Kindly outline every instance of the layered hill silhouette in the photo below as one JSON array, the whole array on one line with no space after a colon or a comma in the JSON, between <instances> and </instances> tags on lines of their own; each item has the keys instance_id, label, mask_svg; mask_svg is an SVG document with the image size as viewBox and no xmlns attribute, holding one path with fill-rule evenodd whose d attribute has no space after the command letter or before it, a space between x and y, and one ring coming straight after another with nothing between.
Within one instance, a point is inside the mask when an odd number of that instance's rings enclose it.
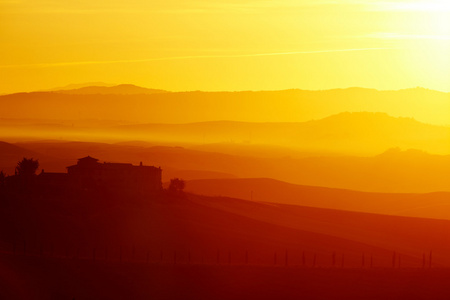
<instances>
[{"instance_id":1,"label":"layered hill silhouette","mask_svg":"<svg viewBox=\"0 0 450 300\"><path fill-rule=\"evenodd\" d=\"M42 90L42 91L46 92L57 91L70 90L74 90L87 87L109 87L116 86L116 84L107 83L103 82L88 82L84 83L79 83L69 84L64 86L60 86L48 89Z\"/></svg>"},{"instance_id":2,"label":"layered hill silhouette","mask_svg":"<svg viewBox=\"0 0 450 300\"><path fill-rule=\"evenodd\" d=\"M9 143L3 142L0 141L1 164L4 169L9 169L8 166L12 164L16 164L18 160L22 157L36 157L41 155L43 155L34 151L23 148Z\"/></svg>"},{"instance_id":3,"label":"layered hill silhouette","mask_svg":"<svg viewBox=\"0 0 450 300\"><path fill-rule=\"evenodd\" d=\"M404 151L394 148L375 156L368 157L346 156L310 156L297 158L283 157L273 158L253 157L195 150L189 148L160 146L150 146L135 144L117 144L97 143L48 141L46 142L30 142L13 144L20 147L24 152L16 151L11 153L16 154L17 160L13 161L0 157L0 168L12 175L16 162L31 151L34 158L40 159L41 166L45 166L46 171L65 172L65 167L74 164L74 159L90 155L111 162L127 161L136 164L143 162L148 165L161 166L164 170L162 180L166 181L174 177L180 177L187 180L191 179L235 177L246 178L270 178L295 184L375 192L427 193L441 191L450 191L450 184L448 180L450 173L450 155L431 155L421 151L413 150Z\"/></svg>"},{"instance_id":4,"label":"layered hill silhouette","mask_svg":"<svg viewBox=\"0 0 450 300\"><path fill-rule=\"evenodd\" d=\"M86 87L79 90L70 94L50 92L23 93L0 96L0 118L42 119L49 120L69 120L90 119L123 120L144 123L185 123L224 120L251 122L300 122L323 118L345 111L381 111L397 117L413 117L423 122L443 125L448 123L449 100L450 94L420 88L395 91L381 91L357 88L317 91L294 90L249 92L193 92L159 93L143 94L146 89L128 86L98 88L108 95L87 95L92 92L99 93L97 88ZM111 91L118 91L117 95L111 94Z\"/></svg>"},{"instance_id":5,"label":"layered hill silhouette","mask_svg":"<svg viewBox=\"0 0 450 300\"><path fill-rule=\"evenodd\" d=\"M124 135L131 134L141 139L146 137L150 140L204 144L225 143L267 145L277 145L311 152L322 153L376 154L393 147L410 148L420 149L434 153L450 154L450 127L435 126L421 123L409 118L395 118L383 113L376 113L360 112L358 113L342 113L319 120L299 123L251 123L222 121L186 124L160 124L128 125L117 128L118 132Z\"/></svg>"},{"instance_id":6,"label":"layered hill silhouette","mask_svg":"<svg viewBox=\"0 0 450 300\"><path fill-rule=\"evenodd\" d=\"M357 88L316 91L293 90L249 92L171 92L128 85L74 85L49 91L0 95L0 146L0 171L12 175L22 157L38 159L42 176L10 176L0 183L0 299L101 298L105 289L109 298L264 299L345 299L425 299L446 294L448 271L440 267L450 267L450 244L446 240L450 227L450 132L448 117L450 94L417 88L397 91L381 91ZM80 158L87 156L107 162L161 167L165 188L174 177L185 180L185 189L156 190L146 195L129 186L113 189L108 187L86 188L53 179L70 176L50 172L64 172ZM108 182L127 183L124 173ZM49 178L46 185L36 179Z\"/></svg>"},{"instance_id":7,"label":"layered hill silhouette","mask_svg":"<svg viewBox=\"0 0 450 300\"><path fill-rule=\"evenodd\" d=\"M187 181L186 186L187 191L198 194L210 196L218 196L236 198L256 201L295 205L351 211L382 214L388 215L407 216L425 218L446 219L450 220L450 192L439 192L424 194L377 193L371 193L321 187L296 185L267 178L248 178L244 179L232 178L225 179L211 179Z\"/></svg>"},{"instance_id":8,"label":"layered hill silhouette","mask_svg":"<svg viewBox=\"0 0 450 300\"><path fill-rule=\"evenodd\" d=\"M8 140L39 139L57 139L112 142L138 140L150 142L156 144L197 145L206 150L221 151L232 146L244 149L253 146L257 153L273 156L270 152L279 153L278 156L295 155L299 152L324 155L346 154L351 155L376 155L390 148L399 147L405 149L413 148L437 154L450 154L450 127L425 124L409 118L395 118L383 113L357 112L359 113L342 113L319 120L297 123L260 123L221 121L183 124L149 124L119 125L125 121L115 121L111 122L98 120L53 122L38 120L1 120L0 136Z\"/></svg>"},{"instance_id":9,"label":"layered hill silhouette","mask_svg":"<svg viewBox=\"0 0 450 300\"><path fill-rule=\"evenodd\" d=\"M122 85L108 86L90 86L82 87L74 89L54 90L53 92L62 94L79 95L112 95L116 94L121 95L137 95L146 94L165 93L168 91L156 89L150 89L137 86L130 84L120 84Z\"/></svg>"}]
</instances>

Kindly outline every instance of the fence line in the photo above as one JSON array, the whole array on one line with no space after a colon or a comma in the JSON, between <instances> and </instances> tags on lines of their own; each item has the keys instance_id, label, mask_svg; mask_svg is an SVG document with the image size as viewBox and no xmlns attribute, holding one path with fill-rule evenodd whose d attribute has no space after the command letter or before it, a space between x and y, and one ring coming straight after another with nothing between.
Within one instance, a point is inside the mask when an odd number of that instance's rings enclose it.
<instances>
[{"instance_id":1,"label":"fence line","mask_svg":"<svg viewBox=\"0 0 450 300\"><path fill-rule=\"evenodd\" d=\"M122 245L117 247L104 246L103 248L93 247L66 247L61 251L56 251L53 244L46 246L41 244L34 248L25 241L21 243L13 243L9 249L0 249L1 253L20 256L44 258L67 259L89 261L125 262L155 264L216 265L241 265L315 268L319 267L344 268L429 268L437 266L433 261L433 251L415 256L402 255L397 251L392 252L391 266L387 262L388 255L373 256L373 254L361 253L359 264L357 260L357 253L340 253L332 250L328 253L318 252L295 251L287 249L281 252L276 251L271 254L264 250L260 251L238 250L234 251L217 249L215 257L210 251L173 250L171 259L170 251L161 249L140 249L133 245L126 250ZM337 263L340 256L340 264Z\"/></svg>"}]
</instances>

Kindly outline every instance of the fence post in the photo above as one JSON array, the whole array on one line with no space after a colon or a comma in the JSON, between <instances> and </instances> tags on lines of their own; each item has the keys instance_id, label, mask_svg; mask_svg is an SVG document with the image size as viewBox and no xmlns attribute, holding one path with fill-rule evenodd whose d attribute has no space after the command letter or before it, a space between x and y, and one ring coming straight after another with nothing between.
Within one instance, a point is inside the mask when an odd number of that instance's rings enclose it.
<instances>
[{"instance_id":1,"label":"fence post","mask_svg":"<svg viewBox=\"0 0 450 300\"><path fill-rule=\"evenodd\" d=\"M334 269L336 262L336 252L333 252L332 257L332 266Z\"/></svg>"},{"instance_id":2,"label":"fence post","mask_svg":"<svg viewBox=\"0 0 450 300\"><path fill-rule=\"evenodd\" d=\"M429 266L431 269L432 265L432 251L430 251L429 258Z\"/></svg>"},{"instance_id":3,"label":"fence post","mask_svg":"<svg viewBox=\"0 0 450 300\"><path fill-rule=\"evenodd\" d=\"M231 265L231 250L229 250L228 255L228 264Z\"/></svg>"},{"instance_id":4,"label":"fence post","mask_svg":"<svg viewBox=\"0 0 450 300\"><path fill-rule=\"evenodd\" d=\"M341 268L344 268L345 255L343 252L341 262Z\"/></svg>"},{"instance_id":5,"label":"fence post","mask_svg":"<svg viewBox=\"0 0 450 300\"><path fill-rule=\"evenodd\" d=\"M302 263L305 268L306 265L306 260L305 251L303 251L302 256Z\"/></svg>"},{"instance_id":6,"label":"fence post","mask_svg":"<svg viewBox=\"0 0 450 300\"><path fill-rule=\"evenodd\" d=\"M289 266L288 265L288 251L286 248L285 255L285 267Z\"/></svg>"},{"instance_id":7,"label":"fence post","mask_svg":"<svg viewBox=\"0 0 450 300\"><path fill-rule=\"evenodd\" d=\"M247 266L249 259L248 254L248 250L246 250L245 257L245 263Z\"/></svg>"},{"instance_id":8,"label":"fence post","mask_svg":"<svg viewBox=\"0 0 450 300\"><path fill-rule=\"evenodd\" d=\"M274 255L274 265L277 265L277 252L275 252Z\"/></svg>"},{"instance_id":9,"label":"fence post","mask_svg":"<svg viewBox=\"0 0 450 300\"><path fill-rule=\"evenodd\" d=\"M146 260L147 265L149 262L149 256L150 252L149 254L150 251L149 250L147 251Z\"/></svg>"},{"instance_id":10,"label":"fence post","mask_svg":"<svg viewBox=\"0 0 450 300\"><path fill-rule=\"evenodd\" d=\"M216 262L219 266L220 262L220 250L217 250L217 257Z\"/></svg>"},{"instance_id":11,"label":"fence post","mask_svg":"<svg viewBox=\"0 0 450 300\"><path fill-rule=\"evenodd\" d=\"M392 267L395 268L396 258L396 252L393 253L392 263Z\"/></svg>"},{"instance_id":12,"label":"fence post","mask_svg":"<svg viewBox=\"0 0 450 300\"><path fill-rule=\"evenodd\" d=\"M313 267L317 266L316 265L316 253L314 254L313 263Z\"/></svg>"}]
</instances>

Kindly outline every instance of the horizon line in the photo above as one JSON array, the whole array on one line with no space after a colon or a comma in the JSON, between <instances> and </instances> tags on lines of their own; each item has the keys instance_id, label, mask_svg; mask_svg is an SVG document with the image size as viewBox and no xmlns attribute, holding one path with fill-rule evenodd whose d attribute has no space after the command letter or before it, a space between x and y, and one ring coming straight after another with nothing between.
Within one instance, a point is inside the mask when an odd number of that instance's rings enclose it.
<instances>
[{"instance_id":1,"label":"horizon line","mask_svg":"<svg viewBox=\"0 0 450 300\"><path fill-rule=\"evenodd\" d=\"M89 85L77 88L65 89L65 87L73 84L69 84L52 88L44 88L35 90L8 92L0 92L0 96L3 96L26 93L43 93L62 92L66 92L93 87L105 88L106 89L123 85L131 85L140 88L152 90L162 90L171 93L189 93L193 92L216 93L255 92L272 92L289 91L293 90L317 92L323 91L342 90L354 89L373 90L380 92L399 91L418 89L422 89L446 94L450 93L450 90L447 91L419 86L415 86L393 89L380 89L372 87L354 86L338 87L334 87L318 89L308 89L297 87L278 89L266 89L255 90L251 89L233 90L202 90L198 89L188 90L167 90L163 88L148 87L141 85L130 83L123 83L119 84L115 84L106 86L96 85Z\"/></svg>"}]
</instances>

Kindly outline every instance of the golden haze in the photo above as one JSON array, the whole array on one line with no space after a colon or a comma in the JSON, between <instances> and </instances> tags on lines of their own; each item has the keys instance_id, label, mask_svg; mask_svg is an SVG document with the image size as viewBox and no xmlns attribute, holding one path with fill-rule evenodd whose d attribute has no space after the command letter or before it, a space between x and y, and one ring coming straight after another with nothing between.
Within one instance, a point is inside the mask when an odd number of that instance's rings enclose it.
<instances>
[{"instance_id":1,"label":"golden haze","mask_svg":"<svg viewBox=\"0 0 450 300\"><path fill-rule=\"evenodd\" d=\"M276 90L292 88L317 89L357 86L381 89L399 89L419 86L442 91L449 91L450 11L447 1L432 0L396 1L382 2L369 0L359 1L302 1L285 0L273 2L263 1L183 1L179 0L157 1L135 0L131 1L107 0L92 1L28 0L4 1L0 2L0 27L2 38L0 42L0 93L37 90L79 82L133 83L138 85L175 91L192 90Z\"/></svg>"},{"instance_id":2,"label":"golden haze","mask_svg":"<svg viewBox=\"0 0 450 300\"><path fill-rule=\"evenodd\" d=\"M450 243L445 239L450 229L450 62L450 9L448 1L430 0L357 1L299 0L223 0L193 1L171 0L0 0L0 94L0 127L0 299L180 299L296 299L449 299ZM49 91L7 94L45 89Z\"/></svg>"}]
</instances>

